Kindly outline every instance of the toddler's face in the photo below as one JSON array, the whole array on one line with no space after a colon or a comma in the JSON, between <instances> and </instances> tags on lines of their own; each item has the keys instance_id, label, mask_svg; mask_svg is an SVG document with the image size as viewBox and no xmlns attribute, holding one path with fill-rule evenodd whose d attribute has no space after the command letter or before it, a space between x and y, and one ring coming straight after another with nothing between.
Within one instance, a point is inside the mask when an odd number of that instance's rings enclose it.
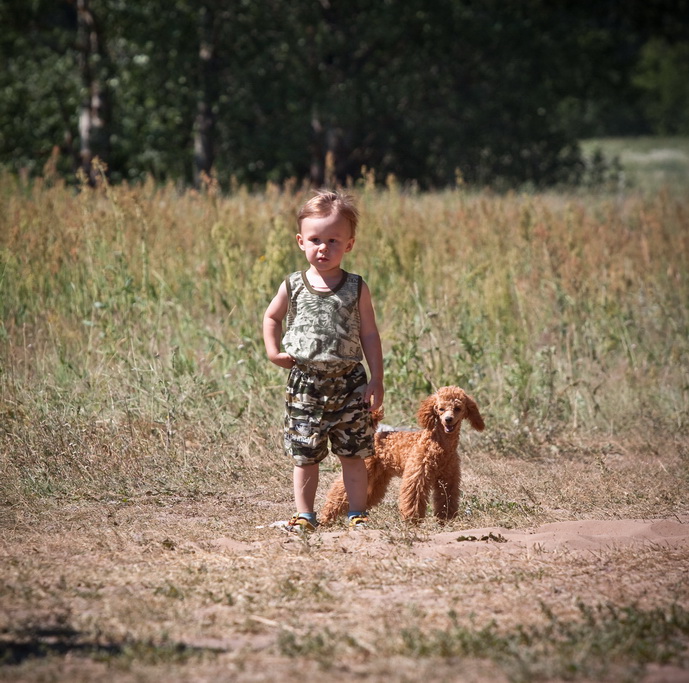
<instances>
[{"instance_id":1,"label":"toddler's face","mask_svg":"<svg viewBox=\"0 0 689 683\"><path fill-rule=\"evenodd\" d=\"M354 239L349 221L336 212L327 217L309 217L302 220L300 233L296 236L299 246L304 252L310 265L320 271L327 271L339 268L345 253L351 251L354 243Z\"/></svg>"}]
</instances>

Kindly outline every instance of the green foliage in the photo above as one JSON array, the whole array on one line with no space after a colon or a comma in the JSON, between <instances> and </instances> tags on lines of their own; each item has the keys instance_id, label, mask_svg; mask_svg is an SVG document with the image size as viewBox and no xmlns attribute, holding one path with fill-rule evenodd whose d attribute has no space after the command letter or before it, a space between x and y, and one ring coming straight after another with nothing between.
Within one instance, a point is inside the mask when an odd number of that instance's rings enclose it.
<instances>
[{"instance_id":1,"label":"green foliage","mask_svg":"<svg viewBox=\"0 0 689 683\"><path fill-rule=\"evenodd\" d=\"M106 161L112 180L190 182L195 176L194 137L199 131L199 111L207 110L215 174L224 186L309 177L317 184L362 176L363 168L373 169L380 184L391 175L426 187L451 186L458 180L501 188L525 185L532 187L582 181L594 184L601 165L589 170L582 162L576 142L583 134L600 133L615 125L672 132L686 130L686 42L666 39L668 21L654 21L661 12L633 9L622 14L606 6L558 8L537 0L525 4L411 1L320 3L303 0L281 4L266 0L223 2L89 0L103 39L104 50L89 62L111 102ZM59 173L71 180L79 161L78 115L90 88L83 65L75 3L7 0L0 6L2 71L0 75L0 164L35 175Z\"/></svg>"},{"instance_id":2,"label":"green foliage","mask_svg":"<svg viewBox=\"0 0 689 683\"><path fill-rule=\"evenodd\" d=\"M671 44L659 38L649 41L643 48L636 70L633 82L643 93L642 103L647 117L655 133L663 135L689 135L689 42Z\"/></svg>"},{"instance_id":3,"label":"green foliage","mask_svg":"<svg viewBox=\"0 0 689 683\"><path fill-rule=\"evenodd\" d=\"M72 14L62 2L55 6L48 2L25 3L9 2L0 3L0 54L3 66L0 70L0 163L31 174L52 173L50 168L44 169L55 149L60 150L59 171L67 176L75 171L74 160L80 85L76 54L72 48L75 27Z\"/></svg>"}]
</instances>

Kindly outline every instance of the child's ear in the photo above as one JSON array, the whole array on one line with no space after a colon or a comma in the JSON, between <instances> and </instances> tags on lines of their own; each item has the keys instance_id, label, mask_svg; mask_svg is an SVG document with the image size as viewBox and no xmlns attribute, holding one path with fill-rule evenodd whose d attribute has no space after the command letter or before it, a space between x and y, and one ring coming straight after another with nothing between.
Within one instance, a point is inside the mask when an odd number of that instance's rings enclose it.
<instances>
[{"instance_id":1,"label":"child's ear","mask_svg":"<svg viewBox=\"0 0 689 683\"><path fill-rule=\"evenodd\" d=\"M300 232L295 235L299 248L303 250L304 249L304 245L303 238Z\"/></svg>"},{"instance_id":2,"label":"child's ear","mask_svg":"<svg viewBox=\"0 0 689 683\"><path fill-rule=\"evenodd\" d=\"M347 246L345 250L345 253L347 253L351 251L354 245L355 239L353 236L349 241Z\"/></svg>"}]
</instances>

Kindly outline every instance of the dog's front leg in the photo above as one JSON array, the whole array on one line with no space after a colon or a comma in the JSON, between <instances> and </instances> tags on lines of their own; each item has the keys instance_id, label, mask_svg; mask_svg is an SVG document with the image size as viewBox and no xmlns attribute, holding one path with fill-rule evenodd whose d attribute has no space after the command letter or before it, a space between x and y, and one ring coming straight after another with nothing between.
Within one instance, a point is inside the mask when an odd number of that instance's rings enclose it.
<instances>
[{"instance_id":1,"label":"dog's front leg","mask_svg":"<svg viewBox=\"0 0 689 683\"><path fill-rule=\"evenodd\" d=\"M426 473L423 469L419 471L411 471L405 470L400 488L399 506L402 517L407 520L420 520L425 518L429 495L429 487Z\"/></svg>"}]
</instances>

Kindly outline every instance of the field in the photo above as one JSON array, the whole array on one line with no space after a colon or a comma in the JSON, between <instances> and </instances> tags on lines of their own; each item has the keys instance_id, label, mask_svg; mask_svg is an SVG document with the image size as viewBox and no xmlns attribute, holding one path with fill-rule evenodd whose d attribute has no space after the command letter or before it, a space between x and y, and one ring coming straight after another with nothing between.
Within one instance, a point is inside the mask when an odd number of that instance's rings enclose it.
<instances>
[{"instance_id":1,"label":"field","mask_svg":"<svg viewBox=\"0 0 689 683\"><path fill-rule=\"evenodd\" d=\"M641 188L647 191L657 191L667 187L679 191L686 191L689 174L689 139L673 137L668 138L650 137L642 137L631 140L627 138L614 138L586 140L582 142L582 151L590 158L594 156L597 150L608 160L617 160L621 173L617 181L624 185Z\"/></svg>"},{"instance_id":2,"label":"field","mask_svg":"<svg viewBox=\"0 0 689 683\"><path fill-rule=\"evenodd\" d=\"M293 215L309 191L295 185L221 193L211 180L201 193L165 186L70 188L49 174L37 183L0 175L0 681L244 681L365 680L378 681L688 681L689 661L689 194L675 183L617 182L587 192L493 194L462 189L423 194L390 181L384 190L365 180L353 187L362 209L361 233L345 267L364 275L374 295L386 364L386 422L413 426L417 402L440 385L457 383L475 397L487 424L483 434L464 427L460 444L463 472L461 514L443 527L430 518L416 526L400 522L393 493L373 512L371 529L352 533L337 525L300 538L270 525L292 514L291 469L280 449L284 372L266 361L259 329L263 311L283 277L303 264L294 240ZM319 504L337 466L329 459L322 469Z\"/></svg>"}]
</instances>

